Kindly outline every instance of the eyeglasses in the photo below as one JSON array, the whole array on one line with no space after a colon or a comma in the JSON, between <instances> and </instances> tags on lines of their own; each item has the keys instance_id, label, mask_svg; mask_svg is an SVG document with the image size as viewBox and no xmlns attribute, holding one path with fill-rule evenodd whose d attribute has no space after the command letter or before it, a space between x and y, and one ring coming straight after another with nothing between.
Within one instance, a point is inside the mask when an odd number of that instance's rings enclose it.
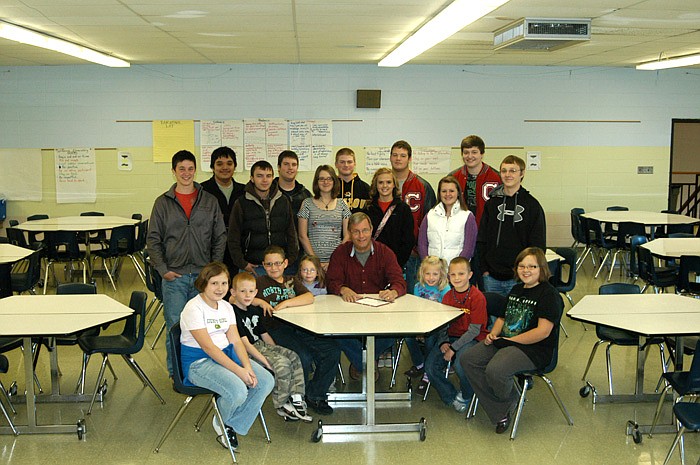
<instances>
[{"instance_id":1,"label":"eyeglasses","mask_svg":"<svg viewBox=\"0 0 700 465\"><path fill-rule=\"evenodd\" d=\"M332 182L333 180L333 178L331 177L319 177L318 180L318 182Z\"/></svg>"},{"instance_id":2,"label":"eyeglasses","mask_svg":"<svg viewBox=\"0 0 700 465\"><path fill-rule=\"evenodd\" d=\"M311 273L316 272L316 269L314 268L303 268L299 270L303 273Z\"/></svg>"},{"instance_id":3,"label":"eyeglasses","mask_svg":"<svg viewBox=\"0 0 700 465\"><path fill-rule=\"evenodd\" d=\"M500 172L502 175L509 174L513 175L521 171L520 169L501 169Z\"/></svg>"},{"instance_id":4,"label":"eyeglasses","mask_svg":"<svg viewBox=\"0 0 700 465\"><path fill-rule=\"evenodd\" d=\"M517 268L519 270L527 270L531 271L539 268L539 265L518 265Z\"/></svg>"},{"instance_id":5,"label":"eyeglasses","mask_svg":"<svg viewBox=\"0 0 700 465\"><path fill-rule=\"evenodd\" d=\"M267 268L278 267L282 266L284 262L278 261L275 262L263 262L263 266Z\"/></svg>"}]
</instances>

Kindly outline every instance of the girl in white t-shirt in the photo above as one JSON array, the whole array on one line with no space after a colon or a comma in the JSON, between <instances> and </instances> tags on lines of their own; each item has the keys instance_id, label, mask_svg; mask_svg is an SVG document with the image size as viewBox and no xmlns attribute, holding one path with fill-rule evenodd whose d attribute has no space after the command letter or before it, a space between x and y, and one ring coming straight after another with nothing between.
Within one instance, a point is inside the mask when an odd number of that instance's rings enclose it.
<instances>
[{"instance_id":1,"label":"girl in white t-shirt","mask_svg":"<svg viewBox=\"0 0 700 465\"><path fill-rule=\"evenodd\" d=\"M238 444L236 433L245 435L254 421L264 401L274 386L274 377L263 367L249 359L237 329L234 311L229 303L223 300L229 288L229 275L226 265L214 261L203 268L194 284L201 293L186 304L180 317L181 335L181 360L185 383L205 388L220 394L217 403L225 425L221 426L215 414L213 420L213 426L220 444L227 448L223 435L225 431L234 450Z\"/></svg>"}]
</instances>

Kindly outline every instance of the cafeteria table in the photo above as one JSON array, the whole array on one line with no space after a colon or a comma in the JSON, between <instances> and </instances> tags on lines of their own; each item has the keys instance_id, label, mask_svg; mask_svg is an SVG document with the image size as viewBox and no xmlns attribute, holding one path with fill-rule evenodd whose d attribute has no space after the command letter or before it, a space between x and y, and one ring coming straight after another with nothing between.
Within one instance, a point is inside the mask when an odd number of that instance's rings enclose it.
<instances>
[{"instance_id":1,"label":"cafeteria table","mask_svg":"<svg viewBox=\"0 0 700 465\"><path fill-rule=\"evenodd\" d=\"M76 433L81 440L86 431L84 419L78 420L76 424L37 425L36 404L47 402L90 402L92 395L71 394L61 395L56 346L50 352L52 390L50 394L37 395L35 391L32 343L32 338L61 336L125 318L134 312L131 308L103 294L78 295L17 295L3 299L0 308L0 336L10 336L21 337L23 341L26 396L13 396L13 402L26 402L27 425L15 425L20 434ZM10 426L0 427L0 434L12 433Z\"/></svg>"},{"instance_id":2,"label":"cafeteria table","mask_svg":"<svg viewBox=\"0 0 700 465\"><path fill-rule=\"evenodd\" d=\"M12 244L0 243L0 298L7 297L12 295L11 276L11 269L13 264L27 257L33 253L33 250L17 246Z\"/></svg>"},{"instance_id":3,"label":"cafeteria table","mask_svg":"<svg viewBox=\"0 0 700 465\"><path fill-rule=\"evenodd\" d=\"M638 334L639 338L636 369L635 390L633 394L599 395L594 386L589 385L593 393L593 402L598 404L605 403L658 402L659 393L644 393L644 375L646 352L643 347L646 339L653 337L676 337L675 347L683 347L682 337L700 334L700 300L675 294L624 294L622 295L588 295L582 298L567 314L570 318L587 323L604 325ZM638 426L635 422L628 422L627 434L632 434L636 441L641 439L641 434L648 433L648 426ZM675 359L675 370L680 371L683 367L683 350L678 350ZM655 428L655 432L675 432L675 426L663 425Z\"/></svg>"},{"instance_id":4,"label":"cafeteria table","mask_svg":"<svg viewBox=\"0 0 700 465\"><path fill-rule=\"evenodd\" d=\"M659 238L640 245L642 247L650 251L656 257L664 259L679 259L682 255L691 256L700 256L700 238Z\"/></svg>"},{"instance_id":5,"label":"cafeteria table","mask_svg":"<svg viewBox=\"0 0 700 465\"><path fill-rule=\"evenodd\" d=\"M375 366L373 359L375 343L375 336L390 336L400 334L425 334L458 317L462 312L458 309L412 295L404 295L393 302L377 307L343 301L341 297L333 295L316 296L312 305L288 308L274 313L277 318L320 335L333 336L361 336L366 338L366 349L363 353L363 368L362 393L337 393L329 395L328 401L335 406L351 406L365 409L362 424L342 425L327 425L319 421L318 426L312 437L313 442L319 442L324 434L384 433L393 432L418 432L420 440L425 440L427 421L422 417L418 423L399 423L387 424L377 423L375 419L376 402L395 405L410 403L412 393L375 393ZM366 295L377 300L376 295Z\"/></svg>"}]
</instances>

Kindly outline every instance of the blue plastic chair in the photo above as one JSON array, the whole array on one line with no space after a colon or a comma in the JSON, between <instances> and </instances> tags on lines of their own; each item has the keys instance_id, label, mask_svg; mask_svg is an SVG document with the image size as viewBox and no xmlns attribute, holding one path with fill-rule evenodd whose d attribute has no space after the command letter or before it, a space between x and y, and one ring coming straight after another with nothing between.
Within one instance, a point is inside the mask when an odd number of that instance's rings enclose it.
<instances>
[{"instance_id":1,"label":"blue plastic chair","mask_svg":"<svg viewBox=\"0 0 700 465\"><path fill-rule=\"evenodd\" d=\"M682 441L684 433L688 430L695 431L700 430L700 404L688 402L679 402L674 405L673 411L681 426L668 453L663 465L667 465L678 443ZM681 444L681 463L684 463L683 448Z\"/></svg>"}]
</instances>

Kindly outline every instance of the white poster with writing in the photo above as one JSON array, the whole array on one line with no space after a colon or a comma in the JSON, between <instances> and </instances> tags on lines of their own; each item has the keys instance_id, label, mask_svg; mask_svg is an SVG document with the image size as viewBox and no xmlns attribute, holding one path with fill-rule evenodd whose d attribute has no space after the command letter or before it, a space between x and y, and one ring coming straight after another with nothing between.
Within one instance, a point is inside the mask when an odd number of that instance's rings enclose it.
<instances>
[{"instance_id":1,"label":"white poster with writing","mask_svg":"<svg viewBox=\"0 0 700 465\"><path fill-rule=\"evenodd\" d=\"M243 155L243 151L244 129L242 120L202 120L200 123L200 160L201 170L211 172L210 166L211 154L218 147L226 146L234 150L237 156L237 167L236 171L243 171L243 164L240 160Z\"/></svg>"},{"instance_id":2,"label":"white poster with writing","mask_svg":"<svg viewBox=\"0 0 700 465\"><path fill-rule=\"evenodd\" d=\"M374 174L376 170L382 167L390 167L390 147L387 146L383 147L366 147L365 164L365 172L370 175Z\"/></svg>"},{"instance_id":3,"label":"white poster with writing","mask_svg":"<svg viewBox=\"0 0 700 465\"><path fill-rule=\"evenodd\" d=\"M93 148L54 148L56 185L56 203L94 203L96 199L96 167L95 152Z\"/></svg>"},{"instance_id":4,"label":"white poster with writing","mask_svg":"<svg viewBox=\"0 0 700 465\"><path fill-rule=\"evenodd\" d=\"M415 173L438 174L446 174L450 172L451 147L418 147L413 149L411 158L412 162L411 168Z\"/></svg>"}]
</instances>

